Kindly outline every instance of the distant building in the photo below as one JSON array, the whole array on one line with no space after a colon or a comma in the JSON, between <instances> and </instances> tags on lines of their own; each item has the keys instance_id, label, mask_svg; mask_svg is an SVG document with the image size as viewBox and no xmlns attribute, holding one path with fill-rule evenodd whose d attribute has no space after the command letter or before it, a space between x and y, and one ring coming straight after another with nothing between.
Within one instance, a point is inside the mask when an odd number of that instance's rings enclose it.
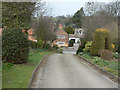
<instances>
[{"instance_id":1,"label":"distant building","mask_svg":"<svg viewBox=\"0 0 120 90\"><path fill-rule=\"evenodd\" d=\"M54 41L53 40L53 45L57 45L58 47L63 46L68 47L69 41L68 37L68 33L66 32L62 29L62 25L60 23L59 28L56 32L57 39Z\"/></svg>"},{"instance_id":2,"label":"distant building","mask_svg":"<svg viewBox=\"0 0 120 90\"><path fill-rule=\"evenodd\" d=\"M82 28L75 28L74 34L69 34L68 36L68 33L62 29L62 25L60 23L59 28L56 32L57 39L54 41L53 40L53 44L59 46L57 47L63 46L68 47L69 46L69 42L70 40L74 40L74 44L73 47L76 47L77 44L77 49L81 43L80 39L84 37L84 33Z\"/></svg>"},{"instance_id":3,"label":"distant building","mask_svg":"<svg viewBox=\"0 0 120 90\"><path fill-rule=\"evenodd\" d=\"M74 34L69 34L69 41L72 40L74 40L74 43L76 43L80 42L80 38L83 38L84 37L83 30L82 28L75 28Z\"/></svg>"},{"instance_id":4,"label":"distant building","mask_svg":"<svg viewBox=\"0 0 120 90\"><path fill-rule=\"evenodd\" d=\"M33 36L33 29L32 28L27 31L28 33L28 39L32 41L37 42L36 38Z\"/></svg>"},{"instance_id":5,"label":"distant building","mask_svg":"<svg viewBox=\"0 0 120 90\"><path fill-rule=\"evenodd\" d=\"M36 38L33 36L33 29L32 28L27 31L28 35L28 39L31 41L37 42ZM23 29L22 32L25 32L27 30Z\"/></svg>"}]
</instances>

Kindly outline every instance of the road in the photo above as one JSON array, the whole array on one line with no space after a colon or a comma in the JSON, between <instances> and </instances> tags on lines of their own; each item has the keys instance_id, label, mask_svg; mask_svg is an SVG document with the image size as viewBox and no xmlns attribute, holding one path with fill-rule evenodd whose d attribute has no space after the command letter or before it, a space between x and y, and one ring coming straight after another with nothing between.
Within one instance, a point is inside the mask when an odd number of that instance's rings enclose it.
<instances>
[{"instance_id":1,"label":"road","mask_svg":"<svg viewBox=\"0 0 120 90\"><path fill-rule=\"evenodd\" d=\"M70 54L53 54L48 57L47 58L44 63L42 67L41 67L37 73L37 74L31 86L33 88L117 88L118 86L118 85L101 73L100 73L93 68L89 66L90 65L79 58L79 57L69 53Z\"/></svg>"},{"instance_id":2,"label":"road","mask_svg":"<svg viewBox=\"0 0 120 90\"><path fill-rule=\"evenodd\" d=\"M72 48L70 48L66 49L68 48L63 48L63 53L67 54L66 53L76 54L76 51L78 51Z\"/></svg>"}]
</instances>

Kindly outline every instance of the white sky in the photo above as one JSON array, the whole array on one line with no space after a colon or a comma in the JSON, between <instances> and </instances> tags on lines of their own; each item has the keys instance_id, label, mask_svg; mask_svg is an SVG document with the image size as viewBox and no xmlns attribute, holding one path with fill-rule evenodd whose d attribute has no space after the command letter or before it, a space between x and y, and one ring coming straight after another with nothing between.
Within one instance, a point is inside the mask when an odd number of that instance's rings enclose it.
<instances>
[{"instance_id":1,"label":"white sky","mask_svg":"<svg viewBox=\"0 0 120 90\"><path fill-rule=\"evenodd\" d=\"M83 7L85 3L89 1L102 2L109 3L107 2L116 1L114 0L43 0L41 1L45 1L47 5L48 8L52 8L52 13L51 14L52 16L65 15L65 16L69 14L70 15L72 15L76 12L82 7Z\"/></svg>"}]
</instances>

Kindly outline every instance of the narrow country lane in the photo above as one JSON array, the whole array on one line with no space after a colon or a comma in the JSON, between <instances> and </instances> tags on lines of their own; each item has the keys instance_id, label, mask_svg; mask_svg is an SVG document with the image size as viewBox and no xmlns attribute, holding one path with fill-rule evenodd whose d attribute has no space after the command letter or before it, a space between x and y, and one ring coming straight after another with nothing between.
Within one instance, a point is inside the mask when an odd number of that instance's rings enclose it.
<instances>
[{"instance_id":1,"label":"narrow country lane","mask_svg":"<svg viewBox=\"0 0 120 90\"><path fill-rule=\"evenodd\" d=\"M97 71L93 68L89 66L90 65L79 58L79 57L72 54L53 54L48 57L47 58L44 64L39 70L36 77L35 76L34 82L33 82L31 87L34 88L118 88L117 83L115 83L104 75L103 75Z\"/></svg>"}]
</instances>

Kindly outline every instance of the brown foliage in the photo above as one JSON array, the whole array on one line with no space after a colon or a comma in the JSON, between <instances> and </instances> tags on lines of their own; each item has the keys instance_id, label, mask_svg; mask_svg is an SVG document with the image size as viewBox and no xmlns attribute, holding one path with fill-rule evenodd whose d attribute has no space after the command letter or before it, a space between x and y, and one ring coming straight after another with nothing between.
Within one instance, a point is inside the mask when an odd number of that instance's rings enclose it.
<instances>
[{"instance_id":1,"label":"brown foliage","mask_svg":"<svg viewBox=\"0 0 120 90\"><path fill-rule=\"evenodd\" d=\"M111 60L113 56L112 51L104 49L99 49L98 51L98 55L103 59L107 60Z\"/></svg>"}]
</instances>

